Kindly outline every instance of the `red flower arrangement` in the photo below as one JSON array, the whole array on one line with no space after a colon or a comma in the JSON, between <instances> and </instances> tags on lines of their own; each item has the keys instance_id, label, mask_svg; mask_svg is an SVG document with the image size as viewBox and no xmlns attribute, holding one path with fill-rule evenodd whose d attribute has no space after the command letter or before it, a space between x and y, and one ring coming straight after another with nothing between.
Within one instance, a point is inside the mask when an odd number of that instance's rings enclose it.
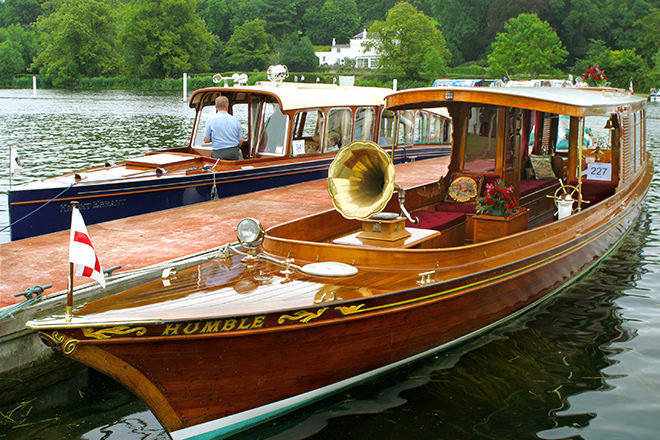
<instances>
[{"instance_id":1,"label":"red flower arrangement","mask_svg":"<svg viewBox=\"0 0 660 440\"><path fill-rule=\"evenodd\" d=\"M512 187L505 187L503 182L501 180L493 184L487 184L483 197L478 198L477 201L476 210L477 214L485 214L497 216L505 216L514 213L517 209L518 205L518 201L515 196Z\"/></svg>"},{"instance_id":2,"label":"red flower arrangement","mask_svg":"<svg viewBox=\"0 0 660 440\"><path fill-rule=\"evenodd\" d=\"M588 69L584 71L583 78L588 84L592 86L606 86L608 79L604 71L601 70L598 65L590 64Z\"/></svg>"}]
</instances>

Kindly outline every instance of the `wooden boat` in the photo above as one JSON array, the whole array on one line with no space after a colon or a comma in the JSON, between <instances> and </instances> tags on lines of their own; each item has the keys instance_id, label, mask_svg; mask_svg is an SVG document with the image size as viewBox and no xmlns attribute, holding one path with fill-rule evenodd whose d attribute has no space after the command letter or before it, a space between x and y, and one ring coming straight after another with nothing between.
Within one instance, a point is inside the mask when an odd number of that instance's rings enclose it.
<instances>
[{"instance_id":1,"label":"wooden boat","mask_svg":"<svg viewBox=\"0 0 660 440\"><path fill-rule=\"evenodd\" d=\"M255 219L245 219L236 227L240 243L228 244L218 259L78 308L70 322L59 316L28 323L29 328L38 330L44 342L66 355L119 380L143 399L174 439L228 435L485 332L549 298L604 258L624 237L637 218L653 175L653 164L645 146L645 100L615 89L511 88L428 88L401 91L385 98L388 110L400 112L429 107L447 107L453 119L453 146L448 175L429 177L429 183L404 190L396 185L390 156L372 143L357 142L340 151L329 170L328 188L336 208L268 228L265 234ZM475 198L484 191L479 184L499 180L512 187L520 203L515 214L499 217L475 213ZM599 123L609 143L590 150L584 146L585 123ZM570 116L569 146L565 155L555 152L559 114ZM525 172L530 147L534 155L535 178ZM569 203L569 212L557 219L555 201ZM558 176L546 177L554 161Z\"/></svg>"},{"instance_id":2,"label":"wooden boat","mask_svg":"<svg viewBox=\"0 0 660 440\"><path fill-rule=\"evenodd\" d=\"M253 86L214 87L197 90L192 94L189 105L196 113L190 140L186 147L151 152L141 157L129 158L118 164L107 163L103 166L11 187L8 192L9 212L12 241L69 228L71 201L77 200L88 224L96 223L294 183L323 178L338 148L329 145L330 136L336 136L344 147L354 140L377 140L386 145L395 145L395 162L442 156L449 153L448 139L436 138L435 144L422 146L404 142L404 132L400 143L395 131L397 123L386 116L379 130L384 97L391 89L291 83L265 83ZM211 146L203 142L203 133L207 118L215 113L214 100L220 94L227 96L230 102L229 112L235 114L243 123L246 139L241 146L244 160L226 161L211 158ZM449 132L447 115L433 114L445 132Z\"/></svg>"}]
</instances>

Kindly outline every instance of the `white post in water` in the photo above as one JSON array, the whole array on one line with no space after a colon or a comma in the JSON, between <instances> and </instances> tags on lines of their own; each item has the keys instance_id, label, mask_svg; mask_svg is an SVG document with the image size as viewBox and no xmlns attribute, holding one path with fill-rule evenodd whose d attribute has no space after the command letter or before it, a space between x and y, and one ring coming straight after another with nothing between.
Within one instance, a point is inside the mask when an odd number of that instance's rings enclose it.
<instances>
[{"instance_id":1,"label":"white post in water","mask_svg":"<svg viewBox=\"0 0 660 440\"><path fill-rule=\"evenodd\" d=\"M187 101L187 73L183 73L183 101Z\"/></svg>"},{"instance_id":2,"label":"white post in water","mask_svg":"<svg viewBox=\"0 0 660 440\"><path fill-rule=\"evenodd\" d=\"M392 89L395 91L397 91L397 79L393 79L393 84Z\"/></svg>"},{"instance_id":3,"label":"white post in water","mask_svg":"<svg viewBox=\"0 0 660 440\"><path fill-rule=\"evenodd\" d=\"M37 88L37 83L36 76L33 76L32 80L33 86L33 96L37 97L36 96Z\"/></svg>"}]
</instances>

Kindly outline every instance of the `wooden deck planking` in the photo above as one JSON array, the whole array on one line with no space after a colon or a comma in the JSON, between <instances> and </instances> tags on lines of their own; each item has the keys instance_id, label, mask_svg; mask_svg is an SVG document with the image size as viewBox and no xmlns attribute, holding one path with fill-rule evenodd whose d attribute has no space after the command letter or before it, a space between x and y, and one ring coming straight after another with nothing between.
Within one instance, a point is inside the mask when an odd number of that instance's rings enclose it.
<instances>
[{"instance_id":1,"label":"wooden deck planking","mask_svg":"<svg viewBox=\"0 0 660 440\"><path fill-rule=\"evenodd\" d=\"M250 216L259 219L265 228L331 208L332 203L328 194L326 179L313 181L237 196L88 226L88 230L102 266L107 268L121 264L121 271L133 270L188 255L235 241L235 226L242 218ZM34 285L54 284L45 294L58 292L67 289L69 230L16 241L0 245L0 308L22 301L24 297L16 298L12 295ZM396 165L396 182L405 188L415 186L438 179L446 174L449 156L404 164ZM90 283L89 278L76 277L76 286Z\"/></svg>"}]
</instances>

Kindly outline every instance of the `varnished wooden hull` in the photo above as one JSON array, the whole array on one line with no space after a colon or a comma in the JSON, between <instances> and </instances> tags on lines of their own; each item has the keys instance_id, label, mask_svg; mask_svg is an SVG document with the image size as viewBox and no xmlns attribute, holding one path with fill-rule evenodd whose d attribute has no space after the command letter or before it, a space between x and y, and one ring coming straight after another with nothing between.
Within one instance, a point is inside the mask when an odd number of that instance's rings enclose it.
<instances>
[{"instance_id":1,"label":"varnished wooden hull","mask_svg":"<svg viewBox=\"0 0 660 440\"><path fill-rule=\"evenodd\" d=\"M620 203L625 205L618 214L607 219L599 226L536 254L529 254L525 247L510 263L462 276L421 285L404 279L417 274L395 274L380 284L408 284L408 288L387 294L319 304L305 309L280 310L270 313L213 318L160 323L135 323L129 326L90 326L85 335L81 328L46 330L41 336L76 359L117 379L144 399L165 427L176 438L189 438L203 432L229 433L246 427L342 388L473 336L526 310L554 293L599 261L620 241L636 218L650 178L650 173ZM553 229L548 228L526 234L549 234Z\"/></svg>"},{"instance_id":2,"label":"varnished wooden hull","mask_svg":"<svg viewBox=\"0 0 660 440\"><path fill-rule=\"evenodd\" d=\"M68 323L58 318L29 323L46 342L76 359L111 376L139 394L174 438L205 438L206 433L229 434L479 334L530 309L582 275L615 248L637 218L653 175L653 164L642 143L633 143L629 134L633 120L643 120L643 101L614 91L414 89L385 97L394 110L447 106L454 119L452 158L448 172L463 172L469 117L475 104L498 105L496 155L491 161L496 177L509 179L515 185L525 223L505 232L506 236L478 240L469 202L448 199L451 176L406 190L406 209L437 222L425 228L407 224L405 237L387 235L380 219L346 215L344 210L384 201L390 193L372 188L390 188L388 165L381 161L357 160L378 148L372 145L348 147L351 156L341 163L354 171L333 173L329 186L333 195L342 187L345 195L357 193L361 197L332 198L338 208L270 227L259 245L247 254L236 245L219 259L179 273L176 278L155 282L82 306ZM527 148L527 141L512 145L531 116L508 108L517 104L522 110L571 115L571 132L566 176L582 175L581 147L577 133L585 115L607 115L615 126L611 134L612 150L622 154L610 164L615 173L607 183L607 193L594 193L593 182L577 183L591 201L578 197L576 213L556 221L551 198L559 187L558 181L548 179L549 185L532 185L523 191L520 155L508 156L507 151ZM371 236L361 242L362 223L354 218L364 219ZM385 209L396 211L398 197L392 196ZM491 166L480 168L487 175Z\"/></svg>"}]
</instances>

